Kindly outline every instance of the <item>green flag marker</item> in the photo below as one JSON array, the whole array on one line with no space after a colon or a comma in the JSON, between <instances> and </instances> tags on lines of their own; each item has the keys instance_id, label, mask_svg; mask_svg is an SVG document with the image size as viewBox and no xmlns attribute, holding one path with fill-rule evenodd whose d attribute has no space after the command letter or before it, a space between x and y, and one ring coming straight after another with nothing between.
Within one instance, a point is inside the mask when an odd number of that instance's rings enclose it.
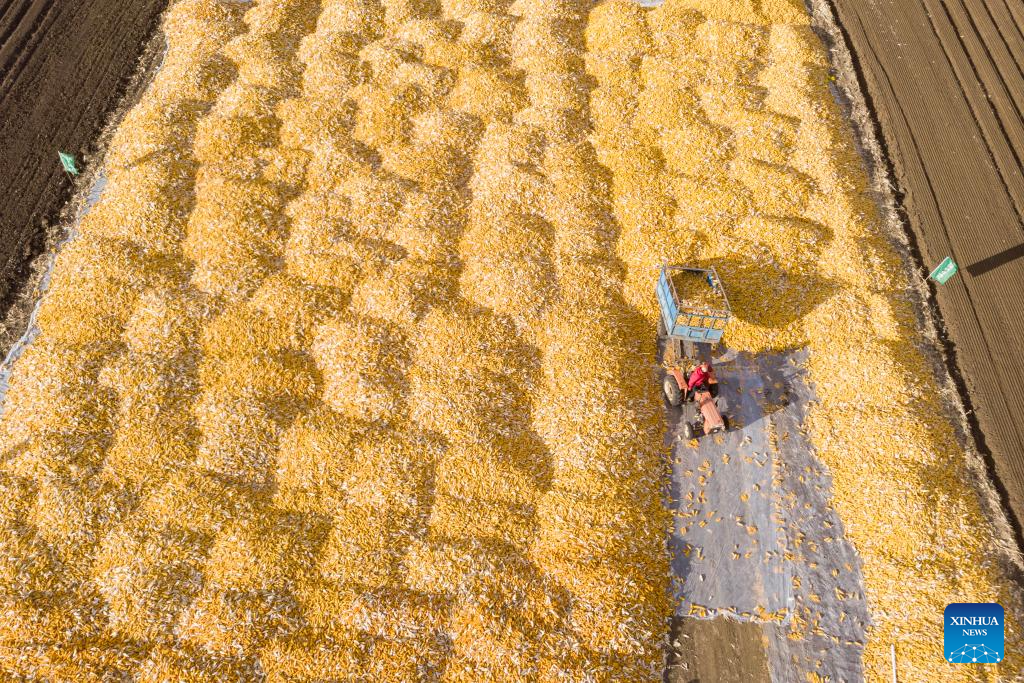
<instances>
[{"instance_id":1,"label":"green flag marker","mask_svg":"<svg viewBox=\"0 0 1024 683\"><path fill-rule=\"evenodd\" d=\"M944 284L954 275L958 272L958 266L948 255L931 273L929 277L940 284Z\"/></svg>"},{"instance_id":2,"label":"green flag marker","mask_svg":"<svg viewBox=\"0 0 1024 683\"><path fill-rule=\"evenodd\" d=\"M61 163L66 172L72 175L79 175L74 156L62 152L58 152Z\"/></svg>"}]
</instances>

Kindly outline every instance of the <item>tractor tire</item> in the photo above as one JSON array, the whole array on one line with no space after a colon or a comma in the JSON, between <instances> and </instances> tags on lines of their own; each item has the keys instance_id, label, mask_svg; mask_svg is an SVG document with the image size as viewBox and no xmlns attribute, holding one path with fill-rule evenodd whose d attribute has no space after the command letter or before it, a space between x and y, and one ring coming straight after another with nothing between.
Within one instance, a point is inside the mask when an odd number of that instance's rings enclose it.
<instances>
[{"instance_id":1,"label":"tractor tire","mask_svg":"<svg viewBox=\"0 0 1024 683\"><path fill-rule=\"evenodd\" d=\"M677 407L681 405L682 401L682 393L675 378L671 375L666 375L663 382L663 389L666 399L670 405Z\"/></svg>"},{"instance_id":2,"label":"tractor tire","mask_svg":"<svg viewBox=\"0 0 1024 683\"><path fill-rule=\"evenodd\" d=\"M686 440L690 440L694 438L694 433L693 426L688 422L683 422L683 435Z\"/></svg>"},{"instance_id":3,"label":"tractor tire","mask_svg":"<svg viewBox=\"0 0 1024 683\"><path fill-rule=\"evenodd\" d=\"M728 417L724 415L722 416L723 424L723 431L729 431L730 427L730 421Z\"/></svg>"},{"instance_id":4,"label":"tractor tire","mask_svg":"<svg viewBox=\"0 0 1024 683\"><path fill-rule=\"evenodd\" d=\"M663 318L659 312L657 328L657 334L659 339L663 338L667 336L667 331L665 323Z\"/></svg>"}]
</instances>

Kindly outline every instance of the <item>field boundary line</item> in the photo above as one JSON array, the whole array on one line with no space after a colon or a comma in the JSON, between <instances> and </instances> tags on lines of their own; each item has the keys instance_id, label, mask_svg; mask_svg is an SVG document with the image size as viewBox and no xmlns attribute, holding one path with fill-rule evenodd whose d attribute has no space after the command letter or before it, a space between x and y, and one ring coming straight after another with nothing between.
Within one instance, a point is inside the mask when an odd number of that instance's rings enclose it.
<instances>
[{"instance_id":1,"label":"field boundary line","mask_svg":"<svg viewBox=\"0 0 1024 683\"><path fill-rule=\"evenodd\" d=\"M964 379L955 361L952 343L944 332L943 318L936 299L934 287L924 280L925 267L919 245L909 223L904 197L885 146L880 124L874 113L865 77L850 48L850 40L845 28L839 22L835 0L806 0L810 8L814 28L828 48L838 89L842 97L841 106L846 109L859 148L867 163L872 188L876 195L887 235L900 254L911 293L917 301L914 307L925 342L919 346L931 361L935 378L942 389L943 402L958 434L975 490L986 518L992 525L1001 566L1015 586L1024 586L1024 534L1009 515L1008 494L995 475L995 465L974 412ZM1024 594L1018 589L1012 591L1016 604L1010 607L1019 615L1024 615Z\"/></svg>"}]
</instances>

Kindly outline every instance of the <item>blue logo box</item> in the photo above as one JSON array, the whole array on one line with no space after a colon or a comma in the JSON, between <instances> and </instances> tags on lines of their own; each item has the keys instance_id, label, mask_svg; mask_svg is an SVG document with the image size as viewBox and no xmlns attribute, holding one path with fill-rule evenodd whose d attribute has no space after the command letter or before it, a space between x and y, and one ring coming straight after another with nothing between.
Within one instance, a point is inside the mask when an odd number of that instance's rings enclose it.
<instances>
[{"instance_id":1,"label":"blue logo box","mask_svg":"<svg viewBox=\"0 0 1024 683\"><path fill-rule=\"evenodd\" d=\"M950 663L999 663L1004 657L1004 608L996 603L951 603L944 610L944 658Z\"/></svg>"}]
</instances>

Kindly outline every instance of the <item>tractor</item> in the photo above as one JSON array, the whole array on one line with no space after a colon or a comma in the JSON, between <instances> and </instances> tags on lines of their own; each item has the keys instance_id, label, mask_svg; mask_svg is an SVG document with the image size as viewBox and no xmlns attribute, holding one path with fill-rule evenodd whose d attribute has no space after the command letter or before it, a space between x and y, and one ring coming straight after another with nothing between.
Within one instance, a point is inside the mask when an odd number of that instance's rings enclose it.
<instances>
[{"instance_id":1,"label":"tractor","mask_svg":"<svg viewBox=\"0 0 1024 683\"><path fill-rule=\"evenodd\" d=\"M731 313L727 297L716 270L662 264L656 289L660 312L658 331L664 348L663 363L666 372L663 384L664 395L669 404L676 407L683 406L684 415L683 432L687 439L728 430L728 418L725 414L725 400L718 395L717 380L712 369L705 381L691 391L688 386L691 374L703 360L710 363L711 352L722 338Z\"/></svg>"}]
</instances>

